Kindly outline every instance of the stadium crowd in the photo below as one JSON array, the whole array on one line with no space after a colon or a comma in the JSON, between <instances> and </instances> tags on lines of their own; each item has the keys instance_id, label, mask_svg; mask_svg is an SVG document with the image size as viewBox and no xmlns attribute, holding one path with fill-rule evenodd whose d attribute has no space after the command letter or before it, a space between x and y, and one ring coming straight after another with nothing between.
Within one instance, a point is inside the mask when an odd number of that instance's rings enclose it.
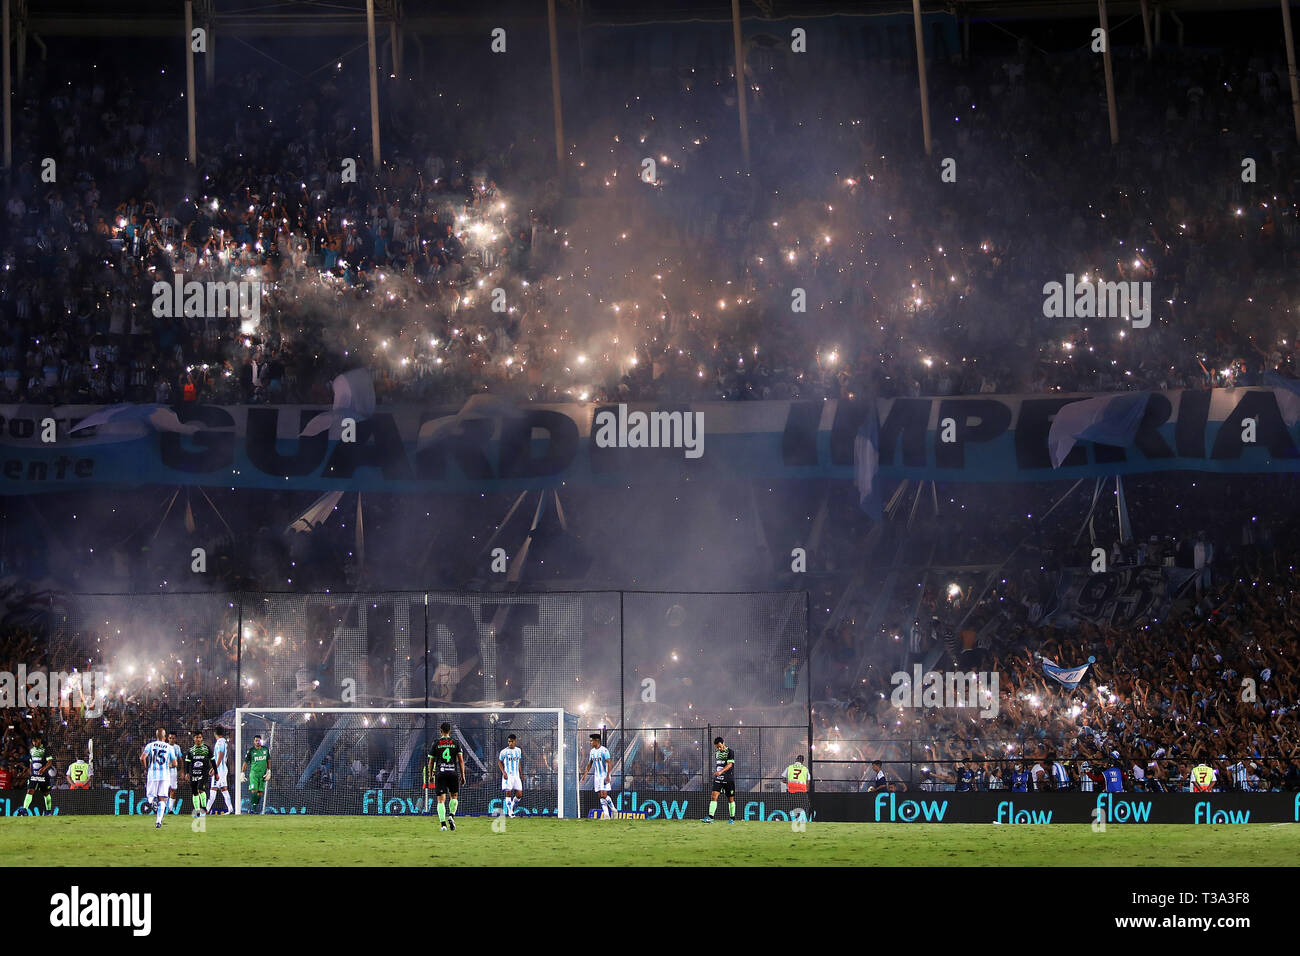
<instances>
[{"instance_id":1,"label":"stadium crowd","mask_svg":"<svg viewBox=\"0 0 1300 956\"><path fill-rule=\"evenodd\" d=\"M786 59L765 54L752 61L754 170L748 181L731 175L736 153L726 69L647 76L632 100L613 82L593 91L572 119L575 140L568 186L546 176L546 149L533 136L504 137L465 103L415 129L393 121L391 162L348 183L327 158L365 153L343 81L302 82L256 69L232 72L202 104L203 148L197 177L187 179L177 146L184 119L169 80L77 61L36 63L17 122L17 169L5 192L0 341L3 391L14 402L328 401L331 377L358 363L373 368L381 401L458 402L485 389L520 400L774 398L1189 387L1257 383L1265 369L1290 374L1298 336L1300 162L1289 128L1280 63L1163 49L1154 63L1120 50L1119 107L1127 142L1107 152L1093 56L1045 57L1025 46L1020 55L934 65L937 154L958 158L956 184L914 163L916 134L908 110L863 111L863 82L877 103L908 102L915 79L906 64L825 60L811 86ZM1152 326L1130 329L1122 319L1044 319L1043 284L1072 276L1152 282ZM158 316L153 283L185 280L257 282L242 315ZM644 152L661 161L653 186L636 176ZM57 182L41 181L43 155L60 163ZM397 117L418 94L392 90ZM807 311L790 312L794 287L807 292ZM1258 163L1257 184L1241 181L1245 158Z\"/></svg>"},{"instance_id":2,"label":"stadium crowd","mask_svg":"<svg viewBox=\"0 0 1300 956\"><path fill-rule=\"evenodd\" d=\"M892 634L880 634L861 679L851 685L841 669L814 710L819 757L864 763L879 758L897 781L924 788L1009 789L1013 774L1056 755L1078 789L1095 789L1105 768L1120 767L1130 790L1186 789L1190 767L1203 762L1216 769L1220 790L1300 790L1300 731L1294 707L1300 674L1300 575L1296 562L1297 527L1292 521L1266 549L1252 538L1225 548L1221 557L1188 578L1178 593L1131 620L1037 620L1034 589L1009 576L978 603L966 624L947 607L943 589L929 589L926 596L937 614L920 625L920 640L888 647ZM923 661L929 670L997 674L996 701L982 699L979 713L963 707L917 708L896 706L894 673L908 674ZM1075 690L1046 675L1042 658L1068 668L1096 660ZM1188 536L1181 560L1192 565L1202 534ZM859 641L851 622L842 627L833 646ZM833 786L858 786L840 772ZM1146 559L1158 560L1154 545Z\"/></svg>"},{"instance_id":3,"label":"stadium crowd","mask_svg":"<svg viewBox=\"0 0 1300 956\"><path fill-rule=\"evenodd\" d=\"M217 698L210 688L200 688L156 674L131 683L133 688L108 688L104 699L89 704L74 693L62 695L57 706L11 706L0 709L4 728L0 748L0 769L6 773L12 789L25 789L29 772L28 751L39 734L58 770L57 789L70 786L65 774L72 761L90 757L89 742L95 740L92 786L143 789L145 778L139 755L158 727L167 727L178 734L210 724L212 701ZM103 661L86 659L82 646L35 635L6 634L4 670L17 675L21 664L28 673L86 673L103 666Z\"/></svg>"}]
</instances>

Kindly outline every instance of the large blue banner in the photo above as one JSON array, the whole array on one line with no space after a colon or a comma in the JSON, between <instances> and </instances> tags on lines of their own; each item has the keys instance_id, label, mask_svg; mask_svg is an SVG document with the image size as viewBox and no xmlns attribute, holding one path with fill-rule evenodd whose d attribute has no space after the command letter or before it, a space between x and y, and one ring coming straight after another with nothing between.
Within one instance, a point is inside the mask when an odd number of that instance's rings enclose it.
<instances>
[{"instance_id":1,"label":"large blue banner","mask_svg":"<svg viewBox=\"0 0 1300 956\"><path fill-rule=\"evenodd\" d=\"M475 492L605 483L854 478L854 441L872 405L861 401L724 402L673 406L575 404L518 406L487 399L459 409L382 406L366 419L334 421L327 430L304 436L306 425L327 409L302 406L186 406L144 419L138 415L71 432L75 425L101 409L95 406L0 406L0 492L7 494L149 484L408 492L424 491ZM1300 434L1271 387L1151 393L1132 441L1123 448L1079 440L1055 469L1047 438L1057 410L1093 395L934 397L878 399L879 474L882 478L985 482L1034 481L1174 470L1256 473L1297 471Z\"/></svg>"}]
</instances>

